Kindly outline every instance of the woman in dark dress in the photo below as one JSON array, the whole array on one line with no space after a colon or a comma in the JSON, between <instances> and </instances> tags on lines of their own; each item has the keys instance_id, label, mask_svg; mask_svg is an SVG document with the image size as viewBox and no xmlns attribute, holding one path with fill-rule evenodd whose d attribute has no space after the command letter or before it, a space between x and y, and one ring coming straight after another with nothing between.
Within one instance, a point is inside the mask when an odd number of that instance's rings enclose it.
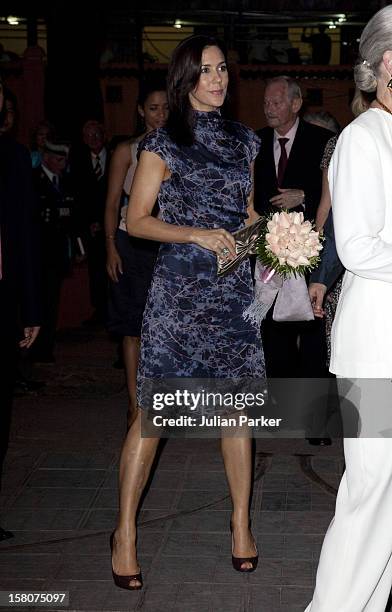
<instances>
[{"instance_id":1,"label":"woman in dark dress","mask_svg":"<svg viewBox=\"0 0 392 612\"><path fill-rule=\"evenodd\" d=\"M245 261L229 276L217 277L216 256L235 257L235 242L231 233L256 219L252 199L253 161L258 151L259 141L253 131L238 123L224 120L218 112L225 99L228 81L226 61L220 43L207 36L194 36L180 43L175 51L169 69L168 82L169 118L167 126L150 133L141 144L139 162L134 178L127 215L127 230L136 237L155 240L161 243L143 321L138 379L138 416L129 431L123 447L120 466L120 511L117 527L111 539L113 576L117 586L130 589L141 588L142 581L136 555L136 512L155 454L159 438L141 436L141 415L152 407L144 403L144 382L179 378L179 387L188 379L228 379L253 379L264 378L264 361L259 328L241 317L254 298L249 261ZM231 521L233 566L239 571L253 571L257 564L257 549L249 527L249 504L251 485L251 441L249 436L222 437L222 452L233 505ZM151 214L157 196L161 218L154 218Z\"/></svg>"},{"instance_id":2,"label":"woman in dark dress","mask_svg":"<svg viewBox=\"0 0 392 612\"><path fill-rule=\"evenodd\" d=\"M108 331L122 338L122 345L129 401L127 422L129 427L136 413L136 379L139 357L141 326L145 305L157 254L159 243L130 237L126 229L126 212L130 189L137 164L137 151L139 143L148 132L165 125L168 115L167 95L162 85L152 84L140 87L138 103L138 112L144 121L145 129L143 133L118 145L111 157L108 190L105 211L105 224L107 259L107 270L109 278Z\"/></svg>"}]
</instances>

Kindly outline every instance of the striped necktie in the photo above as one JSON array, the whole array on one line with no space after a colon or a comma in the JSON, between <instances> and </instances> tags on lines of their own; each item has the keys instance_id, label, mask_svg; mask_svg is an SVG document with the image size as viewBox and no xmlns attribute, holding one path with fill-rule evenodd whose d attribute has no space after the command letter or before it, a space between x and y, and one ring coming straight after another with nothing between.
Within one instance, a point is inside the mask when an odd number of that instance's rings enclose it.
<instances>
[{"instance_id":1,"label":"striped necktie","mask_svg":"<svg viewBox=\"0 0 392 612\"><path fill-rule=\"evenodd\" d=\"M100 159L98 156L95 158L94 167L94 171L97 182L98 181L101 179L103 174Z\"/></svg>"}]
</instances>

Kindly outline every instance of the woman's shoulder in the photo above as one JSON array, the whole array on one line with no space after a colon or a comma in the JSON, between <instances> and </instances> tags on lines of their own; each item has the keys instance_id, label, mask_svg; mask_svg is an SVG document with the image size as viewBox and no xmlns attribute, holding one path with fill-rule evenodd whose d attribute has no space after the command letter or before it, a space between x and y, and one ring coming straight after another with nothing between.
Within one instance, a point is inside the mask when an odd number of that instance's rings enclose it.
<instances>
[{"instance_id":1,"label":"woman's shoulder","mask_svg":"<svg viewBox=\"0 0 392 612\"><path fill-rule=\"evenodd\" d=\"M226 120L225 124L226 130L231 133L240 141L246 146L249 151L250 161L253 161L259 151L261 142L260 138L253 129L238 121Z\"/></svg>"},{"instance_id":2,"label":"woman's shoulder","mask_svg":"<svg viewBox=\"0 0 392 612\"><path fill-rule=\"evenodd\" d=\"M254 130L243 123L239 121L234 120L230 120L226 119L225 122L226 127L233 131L233 132L237 132L239 136L242 136L247 138L253 140L254 138L259 139L259 138Z\"/></svg>"},{"instance_id":3,"label":"woman's shoulder","mask_svg":"<svg viewBox=\"0 0 392 612\"><path fill-rule=\"evenodd\" d=\"M392 132L392 117L382 110L377 108L370 108L357 117L344 128L338 141L338 148L352 144L354 148L356 143L364 145L370 143L377 148L382 146L385 140L389 148L390 146L390 133L386 124L390 122L390 129ZM360 154L361 145L357 151Z\"/></svg>"}]
</instances>

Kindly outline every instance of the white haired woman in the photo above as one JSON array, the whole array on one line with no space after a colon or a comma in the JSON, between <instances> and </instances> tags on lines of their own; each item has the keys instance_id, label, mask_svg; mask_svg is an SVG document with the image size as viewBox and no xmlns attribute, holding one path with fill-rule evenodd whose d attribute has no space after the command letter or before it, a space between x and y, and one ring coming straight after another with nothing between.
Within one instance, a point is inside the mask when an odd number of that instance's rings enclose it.
<instances>
[{"instance_id":1,"label":"white haired woman","mask_svg":"<svg viewBox=\"0 0 392 612\"><path fill-rule=\"evenodd\" d=\"M314 596L306 612L384 612L392 585L392 443L389 437L392 430L392 320L390 313L392 296L392 4L374 15L363 31L359 45L360 56L355 69L356 86L363 92L376 92L376 97L369 109L354 120L342 133L331 161L329 174L337 251L346 271L332 332L331 361L330 370L337 375L340 395L344 395L346 405L358 410L360 430L345 432L344 448L346 467L338 492L335 515L326 535L321 553Z\"/></svg>"}]
</instances>

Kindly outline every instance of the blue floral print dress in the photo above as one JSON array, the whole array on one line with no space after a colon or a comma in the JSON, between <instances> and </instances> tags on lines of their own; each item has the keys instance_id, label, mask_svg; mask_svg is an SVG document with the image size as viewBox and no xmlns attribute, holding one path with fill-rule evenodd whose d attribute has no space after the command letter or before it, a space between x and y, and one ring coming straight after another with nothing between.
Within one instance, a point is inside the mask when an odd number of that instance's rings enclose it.
<instances>
[{"instance_id":1,"label":"blue floral print dress","mask_svg":"<svg viewBox=\"0 0 392 612\"><path fill-rule=\"evenodd\" d=\"M235 272L223 277L217 277L216 254L195 244L163 243L160 247L143 319L141 341L141 351L138 378L138 400L141 407L141 389L143 382L150 379L197 378L265 378L264 359L259 328L243 318L243 313L253 300L253 286L249 259L244 261ZM174 225L213 229L222 228L232 232L244 226L247 215L247 199L251 190L251 163L258 153L259 140L253 131L241 124L223 119L218 111L204 112L195 111L195 143L190 147L181 147L173 142L164 127L147 134L139 149L153 152L164 160L172 176L162 183L158 197L161 220Z\"/></svg>"}]
</instances>

